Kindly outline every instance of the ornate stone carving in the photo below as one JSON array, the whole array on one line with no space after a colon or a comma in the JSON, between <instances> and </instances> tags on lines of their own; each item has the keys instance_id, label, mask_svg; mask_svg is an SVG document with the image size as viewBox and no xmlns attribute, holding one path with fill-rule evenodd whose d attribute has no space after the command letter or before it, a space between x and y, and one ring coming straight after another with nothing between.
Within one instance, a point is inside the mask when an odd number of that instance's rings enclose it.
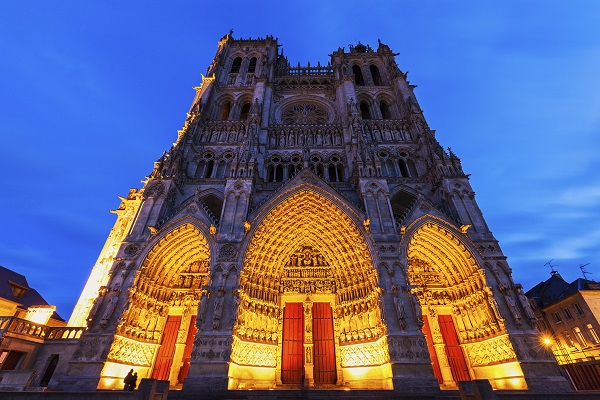
<instances>
[{"instance_id":1,"label":"ornate stone carving","mask_svg":"<svg viewBox=\"0 0 600 400\"><path fill-rule=\"evenodd\" d=\"M165 194L165 187L163 183L159 181L155 181L150 183L149 183L147 187L144 189L144 197L146 198L159 197Z\"/></svg>"},{"instance_id":2,"label":"ornate stone carving","mask_svg":"<svg viewBox=\"0 0 600 400\"><path fill-rule=\"evenodd\" d=\"M424 337L406 336L396 336L394 337L388 337L387 342L388 342L389 354L392 361L421 360L429 360L429 355Z\"/></svg>"},{"instance_id":3,"label":"ornate stone carving","mask_svg":"<svg viewBox=\"0 0 600 400\"><path fill-rule=\"evenodd\" d=\"M81 339L76 350L73 355L73 360L78 361L104 361L108 353L108 347L111 341L111 337L86 337Z\"/></svg>"},{"instance_id":4,"label":"ornate stone carving","mask_svg":"<svg viewBox=\"0 0 600 400\"><path fill-rule=\"evenodd\" d=\"M324 257L310 246L304 246L301 250L292 254L288 262L285 266L283 276L280 282L280 289L281 293L336 293L336 285L333 272L330 265L325 261Z\"/></svg>"},{"instance_id":5,"label":"ornate stone carving","mask_svg":"<svg viewBox=\"0 0 600 400\"><path fill-rule=\"evenodd\" d=\"M231 357L231 361L241 365L268 367L275 367L277 364L278 347L274 345L263 344L243 341L234 336Z\"/></svg>"},{"instance_id":6,"label":"ornate stone carving","mask_svg":"<svg viewBox=\"0 0 600 400\"><path fill-rule=\"evenodd\" d=\"M515 361L517 359L511 343L507 336L503 336L501 337L487 340L483 342L465 345L467 356L472 367L483 366L498 363Z\"/></svg>"},{"instance_id":7,"label":"ornate stone carving","mask_svg":"<svg viewBox=\"0 0 600 400\"><path fill-rule=\"evenodd\" d=\"M230 261L236 259L238 252L236 246L230 243L229 243L222 245L219 251L219 255L218 257L219 261Z\"/></svg>"},{"instance_id":8,"label":"ornate stone carving","mask_svg":"<svg viewBox=\"0 0 600 400\"><path fill-rule=\"evenodd\" d=\"M116 336L108 356L108 360L111 361L141 366L150 367L152 363L156 346L146 343L141 343L117 336Z\"/></svg>"},{"instance_id":9,"label":"ornate stone carving","mask_svg":"<svg viewBox=\"0 0 600 400\"><path fill-rule=\"evenodd\" d=\"M132 243L128 245L127 245L124 250L125 255L132 257L136 255L139 251L140 247L140 245L136 243Z\"/></svg>"},{"instance_id":10,"label":"ornate stone carving","mask_svg":"<svg viewBox=\"0 0 600 400\"><path fill-rule=\"evenodd\" d=\"M351 345L340 346L341 366L344 367L351 367L375 365L382 365L390 360L385 338L382 338L375 342Z\"/></svg>"}]
</instances>

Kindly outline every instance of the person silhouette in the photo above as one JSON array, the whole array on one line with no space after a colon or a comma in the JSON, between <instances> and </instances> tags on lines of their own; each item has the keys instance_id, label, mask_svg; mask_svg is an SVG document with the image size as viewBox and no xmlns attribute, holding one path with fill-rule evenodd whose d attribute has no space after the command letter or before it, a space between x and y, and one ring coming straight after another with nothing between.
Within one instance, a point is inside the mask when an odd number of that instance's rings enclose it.
<instances>
[{"instance_id":1,"label":"person silhouette","mask_svg":"<svg viewBox=\"0 0 600 400\"><path fill-rule=\"evenodd\" d=\"M132 383L133 377L133 369L131 369L126 376L123 381L124 385L124 391L128 391Z\"/></svg>"},{"instance_id":2,"label":"person silhouette","mask_svg":"<svg viewBox=\"0 0 600 400\"><path fill-rule=\"evenodd\" d=\"M138 376L136 371L131 378L131 383L129 386L128 391L134 391L136 387L137 383L137 378Z\"/></svg>"}]
</instances>

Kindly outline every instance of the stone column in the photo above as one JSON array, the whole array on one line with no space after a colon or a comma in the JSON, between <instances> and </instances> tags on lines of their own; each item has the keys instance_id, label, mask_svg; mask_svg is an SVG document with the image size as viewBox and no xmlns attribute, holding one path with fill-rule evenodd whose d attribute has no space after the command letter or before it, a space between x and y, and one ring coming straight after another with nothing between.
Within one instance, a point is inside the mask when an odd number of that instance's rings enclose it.
<instances>
[{"instance_id":1,"label":"stone column","mask_svg":"<svg viewBox=\"0 0 600 400\"><path fill-rule=\"evenodd\" d=\"M313 304L312 301L308 300L303 303L304 311L304 358L305 380L305 386L310 387L314 387L314 367L313 354L314 356L313 330L312 324L313 318L312 308Z\"/></svg>"}]
</instances>

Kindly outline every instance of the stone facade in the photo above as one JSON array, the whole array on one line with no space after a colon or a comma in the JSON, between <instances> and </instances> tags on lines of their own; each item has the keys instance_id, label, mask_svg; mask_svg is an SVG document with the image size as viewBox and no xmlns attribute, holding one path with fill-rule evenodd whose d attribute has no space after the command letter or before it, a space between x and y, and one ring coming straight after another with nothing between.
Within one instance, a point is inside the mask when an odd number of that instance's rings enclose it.
<instances>
[{"instance_id":1,"label":"stone facade","mask_svg":"<svg viewBox=\"0 0 600 400\"><path fill-rule=\"evenodd\" d=\"M122 377L133 367L139 376L166 380L187 392L298 387L376 389L421 392L457 387L459 379L488 379L497 389L569 390L549 352L537 349L538 331L528 305L520 302L506 259L485 222L458 156L440 146L422 113L406 74L401 72L389 47L380 42L376 49L361 44L333 51L329 65L292 67L273 37L243 40L227 35L219 41L217 52L200 85L175 144L158 159L141 189L132 189L115 212L118 218L69 323L87 327L70 359L66 373L53 386L65 389L120 388Z\"/></svg>"}]
</instances>

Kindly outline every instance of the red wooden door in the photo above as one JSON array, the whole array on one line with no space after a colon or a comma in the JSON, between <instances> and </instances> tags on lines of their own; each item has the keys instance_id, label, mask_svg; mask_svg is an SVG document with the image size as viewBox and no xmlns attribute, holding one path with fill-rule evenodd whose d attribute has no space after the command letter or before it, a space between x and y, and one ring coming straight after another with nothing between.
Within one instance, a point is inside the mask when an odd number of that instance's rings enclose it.
<instances>
[{"instance_id":1,"label":"red wooden door","mask_svg":"<svg viewBox=\"0 0 600 400\"><path fill-rule=\"evenodd\" d=\"M329 303L321 302L323 303L313 303L313 332L314 354L314 380L315 384L335 384L337 380L336 374L334 338L332 309Z\"/></svg>"},{"instance_id":2,"label":"red wooden door","mask_svg":"<svg viewBox=\"0 0 600 400\"><path fill-rule=\"evenodd\" d=\"M162 336L161 346L159 348L152 375L152 379L167 380L169 379L170 371L172 364L176 341L181 320L181 316L168 316Z\"/></svg>"},{"instance_id":3,"label":"red wooden door","mask_svg":"<svg viewBox=\"0 0 600 400\"><path fill-rule=\"evenodd\" d=\"M282 356L282 367L281 378L283 383L294 384L298 384L303 382L304 376L303 349L303 325L304 320L303 313L303 304L299 302L297 303L291 303L287 302L284 309Z\"/></svg>"},{"instance_id":4,"label":"red wooden door","mask_svg":"<svg viewBox=\"0 0 600 400\"><path fill-rule=\"evenodd\" d=\"M196 316L192 316L189 324L186 342L182 361L182 365L179 372L178 377L178 382L183 384L183 381L186 377L188 373L193 345L195 335L198 329L195 324Z\"/></svg>"},{"instance_id":5,"label":"red wooden door","mask_svg":"<svg viewBox=\"0 0 600 400\"><path fill-rule=\"evenodd\" d=\"M423 321L424 323L423 328L423 332L425 335L428 350L430 354L434 375L437 379L440 384L444 381L443 380L439 363L433 342L432 338L431 331L427 316L423 314Z\"/></svg>"},{"instance_id":6,"label":"red wooden door","mask_svg":"<svg viewBox=\"0 0 600 400\"><path fill-rule=\"evenodd\" d=\"M462 348L460 347L458 339L451 315L439 315L438 318L440 328L445 344L446 352L450 367L453 377L456 382L463 381L470 381L472 377L470 377Z\"/></svg>"}]
</instances>

